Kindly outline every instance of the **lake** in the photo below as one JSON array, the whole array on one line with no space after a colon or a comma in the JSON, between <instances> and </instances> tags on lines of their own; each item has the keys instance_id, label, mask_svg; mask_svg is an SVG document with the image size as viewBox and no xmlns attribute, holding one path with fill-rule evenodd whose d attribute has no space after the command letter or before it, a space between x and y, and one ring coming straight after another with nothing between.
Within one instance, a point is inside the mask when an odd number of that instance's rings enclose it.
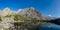
<instances>
[{"instance_id":1,"label":"lake","mask_svg":"<svg viewBox=\"0 0 60 30\"><path fill-rule=\"evenodd\" d=\"M60 25L58 25L51 23L46 23L48 24L44 24L39 27L39 30L60 30Z\"/></svg>"}]
</instances>

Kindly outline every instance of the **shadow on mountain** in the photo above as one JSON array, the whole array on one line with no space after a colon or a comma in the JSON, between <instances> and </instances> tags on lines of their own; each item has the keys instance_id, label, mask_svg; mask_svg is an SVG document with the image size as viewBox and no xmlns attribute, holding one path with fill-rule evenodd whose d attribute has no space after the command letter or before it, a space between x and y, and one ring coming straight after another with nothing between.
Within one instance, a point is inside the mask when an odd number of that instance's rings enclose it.
<instances>
[{"instance_id":1,"label":"shadow on mountain","mask_svg":"<svg viewBox=\"0 0 60 30\"><path fill-rule=\"evenodd\" d=\"M50 21L49 22L59 25L60 25L60 18L56 18L58 19L54 19Z\"/></svg>"}]
</instances>

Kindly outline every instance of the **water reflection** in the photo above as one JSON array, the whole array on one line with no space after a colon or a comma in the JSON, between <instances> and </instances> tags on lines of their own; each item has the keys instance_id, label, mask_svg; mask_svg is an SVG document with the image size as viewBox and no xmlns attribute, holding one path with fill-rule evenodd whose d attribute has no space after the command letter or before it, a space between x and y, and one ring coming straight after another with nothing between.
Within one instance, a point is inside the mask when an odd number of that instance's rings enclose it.
<instances>
[{"instance_id":1,"label":"water reflection","mask_svg":"<svg viewBox=\"0 0 60 30\"><path fill-rule=\"evenodd\" d=\"M39 30L60 30L60 25L52 24L53 23L49 23L41 25L41 27L39 27Z\"/></svg>"}]
</instances>

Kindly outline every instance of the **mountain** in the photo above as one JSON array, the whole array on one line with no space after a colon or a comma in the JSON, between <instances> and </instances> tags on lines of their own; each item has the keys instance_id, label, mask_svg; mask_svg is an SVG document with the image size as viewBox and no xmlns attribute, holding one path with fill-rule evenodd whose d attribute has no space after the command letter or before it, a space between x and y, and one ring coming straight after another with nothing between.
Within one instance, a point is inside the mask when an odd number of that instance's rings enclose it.
<instances>
[{"instance_id":1,"label":"mountain","mask_svg":"<svg viewBox=\"0 0 60 30\"><path fill-rule=\"evenodd\" d=\"M56 19L58 18L55 17L45 16L45 18L49 20Z\"/></svg>"},{"instance_id":2,"label":"mountain","mask_svg":"<svg viewBox=\"0 0 60 30\"><path fill-rule=\"evenodd\" d=\"M11 10L11 9L7 7L8 8L4 8L1 12L0 10L0 15L3 16L5 16L9 14L12 15L17 14L12 11Z\"/></svg>"},{"instance_id":3,"label":"mountain","mask_svg":"<svg viewBox=\"0 0 60 30\"><path fill-rule=\"evenodd\" d=\"M55 18L57 19L53 19L48 22L50 22L55 24L60 25L60 18Z\"/></svg>"},{"instance_id":4,"label":"mountain","mask_svg":"<svg viewBox=\"0 0 60 30\"><path fill-rule=\"evenodd\" d=\"M18 12L18 14L25 17L30 20L33 19L42 20L46 20L42 15L42 14L38 12L35 8L31 7L31 8L20 9Z\"/></svg>"},{"instance_id":5,"label":"mountain","mask_svg":"<svg viewBox=\"0 0 60 30\"><path fill-rule=\"evenodd\" d=\"M8 8L4 8L1 12L0 10L0 16L12 15L13 15L17 14L22 16L28 19L29 20L33 19L42 20L49 20L53 18L49 17L45 17L41 15L43 14L40 13L34 8L33 7L20 9L17 11L11 11L11 9L7 7Z\"/></svg>"}]
</instances>

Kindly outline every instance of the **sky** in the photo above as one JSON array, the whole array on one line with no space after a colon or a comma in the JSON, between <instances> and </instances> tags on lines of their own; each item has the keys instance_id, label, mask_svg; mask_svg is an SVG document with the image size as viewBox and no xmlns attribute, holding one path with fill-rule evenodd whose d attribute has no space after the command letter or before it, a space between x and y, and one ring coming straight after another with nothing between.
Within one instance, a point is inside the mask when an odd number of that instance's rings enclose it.
<instances>
[{"instance_id":1,"label":"sky","mask_svg":"<svg viewBox=\"0 0 60 30\"><path fill-rule=\"evenodd\" d=\"M23 8L28 8L33 7L44 16L48 16L55 17L60 17L60 0L0 0L0 10L2 10L7 7L9 7L11 10L18 11L18 9Z\"/></svg>"}]
</instances>

